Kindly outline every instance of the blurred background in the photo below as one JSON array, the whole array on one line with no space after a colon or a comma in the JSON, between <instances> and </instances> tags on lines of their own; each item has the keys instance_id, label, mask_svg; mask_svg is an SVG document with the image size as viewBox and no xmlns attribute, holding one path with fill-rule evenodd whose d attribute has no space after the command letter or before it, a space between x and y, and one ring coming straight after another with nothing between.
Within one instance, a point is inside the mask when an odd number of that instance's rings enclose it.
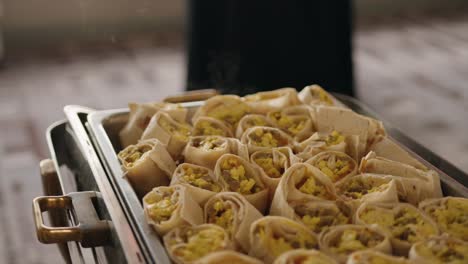
<instances>
[{"instance_id":1,"label":"blurred background","mask_svg":"<svg viewBox=\"0 0 468 264\"><path fill-rule=\"evenodd\" d=\"M49 156L44 135L47 127L53 122L64 118L63 105L76 104L98 109L125 107L129 101L158 101L166 96L184 91L187 87L187 66L188 34L190 26L188 1L180 0L167 1L159 0L46 0L42 1L0 0L0 7L0 263L61 263L56 246L46 246L38 243L34 235L30 209L32 198L42 194L38 165L38 161ZM466 119L468 112L468 1L462 0L373 0L356 0L351 2L353 16L352 39L353 80L356 96L397 127L419 142L462 169L468 172L468 123ZM313 22L314 11L310 10L310 15ZM287 85L279 84L276 88Z\"/></svg>"}]
</instances>

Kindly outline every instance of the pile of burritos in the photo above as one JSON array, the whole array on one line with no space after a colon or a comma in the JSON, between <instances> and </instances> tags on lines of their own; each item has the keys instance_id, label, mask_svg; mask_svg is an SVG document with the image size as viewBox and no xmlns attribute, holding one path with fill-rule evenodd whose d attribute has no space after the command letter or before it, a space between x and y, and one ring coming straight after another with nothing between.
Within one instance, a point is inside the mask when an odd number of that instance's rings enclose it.
<instances>
[{"instance_id":1,"label":"pile of burritos","mask_svg":"<svg viewBox=\"0 0 468 264\"><path fill-rule=\"evenodd\" d=\"M169 103L130 103L129 120L119 134L123 149L118 155L127 179L142 202L147 222L161 237L168 253L174 263L351 263L468 263L468 199L456 197L443 197L438 173L428 168L388 137L381 121L356 113L346 107L318 85L310 85L298 92L293 88L284 88L240 97L235 95L219 95L206 100L203 105L195 109Z\"/></svg>"}]
</instances>

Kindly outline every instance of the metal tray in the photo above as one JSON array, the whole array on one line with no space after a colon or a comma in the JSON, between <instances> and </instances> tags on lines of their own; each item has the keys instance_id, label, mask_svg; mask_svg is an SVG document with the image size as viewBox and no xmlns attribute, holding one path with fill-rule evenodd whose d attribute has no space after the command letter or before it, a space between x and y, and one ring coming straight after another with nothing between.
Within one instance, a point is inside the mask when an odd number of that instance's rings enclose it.
<instances>
[{"instance_id":1,"label":"metal tray","mask_svg":"<svg viewBox=\"0 0 468 264\"><path fill-rule=\"evenodd\" d=\"M116 109L114 110L97 111L89 114L87 118L90 130L91 137L100 155L104 166L126 211L128 219L136 229L139 237L144 243L154 262L159 263L170 263L166 252L158 236L145 221L144 214L140 200L138 199L129 182L123 177L124 173L116 154L121 150L118 133L127 122L128 116L128 109ZM428 167L436 171L440 174L442 189L445 196L455 196L468 197L468 175L406 136L387 122L384 122L388 134L392 138L404 148L411 153ZM347 96L338 94L333 95L348 107L359 113L383 120L357 100ZM185 107L194 108L203 104L203 101L196 102L182 103L181 105Z\"/></svg>"}]
</instances>

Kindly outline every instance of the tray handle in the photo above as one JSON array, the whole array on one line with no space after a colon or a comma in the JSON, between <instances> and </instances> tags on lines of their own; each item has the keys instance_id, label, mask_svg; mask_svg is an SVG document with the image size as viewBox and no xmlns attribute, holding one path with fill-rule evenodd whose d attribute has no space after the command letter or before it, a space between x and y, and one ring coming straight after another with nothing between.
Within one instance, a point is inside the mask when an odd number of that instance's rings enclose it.
<instances>
[{"instance_id":1,"label":"tray handle","mask_svg":"<svg viewBox=\"0 0 468 264\"><path fill-rule=\"evenodd\" d=\"M166 97L163 101L169 103L179 103L197 101L203 101L208 99L219 94L219 92L215 89L203 89L199 90L195 90L186 92L178 95Z\"/></svg>"},{"instance_id":2,"label":"tray handle","mask_svg":"<svg viewBox=\"0 0 468 264\"><path fill-rule=\"evenodd\" d=\"M61 196L44 196L38 197L33 200L33 212L37 236L39 241L46 244L55 243L62 243L72 241L80 242L83 247L93 247L102 246L108 244L110 240L110 223L104 220L100 220L94 208L94 204L100 193L92 191L86 192L76 192ZM43 219L42 214L43 212L56 209L67 210L72 211L78 224L76 226L52 227L45 225Z\"/></svg>"}]
</instances>

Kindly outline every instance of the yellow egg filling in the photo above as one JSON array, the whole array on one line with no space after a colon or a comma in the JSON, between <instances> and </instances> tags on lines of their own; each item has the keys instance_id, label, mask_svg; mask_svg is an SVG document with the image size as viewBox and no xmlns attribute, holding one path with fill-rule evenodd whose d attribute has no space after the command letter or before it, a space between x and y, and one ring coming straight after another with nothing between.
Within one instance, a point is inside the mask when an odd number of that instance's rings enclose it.
<instances>
[{"instance_id":1,"label":"yellow egg filling","mask_svg":"<svg viewBox=\"0 0 468 264\"><path fill-rule=\"evenodd\" d=\"M325 159L320 160L313 165L318 168L332 180L332 182L336 182L341 179L348 174L354 169L352 163L348 160L347 159L342 157L336 156L336 157Z\"/></svg>"},{"instance_id":2,"label":"yellow egg filling","mask_svg":"<svg viewBox=\"0 0 468 264\"><path fill-rule=\"evenodd\" d=\"M234 218L234 214L233 210L229 204L220 200L215 202L209 210L207 222L210 223L220 226L226 230L229 235L232 235L233 230Z\"/></svg>"},{"instance_id":3,"label":"yellow egg filling","mask_svg":"<svg viewBox=\"0 0 468 264\"><path fill-rule=\"evenodd\" d=\"M224 160L221 166L222 176L226 181L229 187L229 190L240 193L245 195L250 194L256 193L262 190L262 189L258 184L255 179L254 179L248 175L244 166L240 160L233 157L231 157Z\"/></svg>"},{"instance_id":4,"label":"yellow egg filling","mask_svg":"<svg viewBox=\"0 0 468 264\"><path fill-rule=\"evenodd\" d=\"M446 232L455 237L459 238L463 240L468 241L468 200L447 199L445 204L439 207L431 208L425 210L436 222L441 229L441 230Z\"/></svg>"},{"instance_id":5,"label":"yellow egg filling","mask_svg":"<svg viewBox=\"0 0 468 264\"><path fill-rule=\"evenodd\" d=\"M376 192L385 190L389 186L388 182L365 181L365 180L359 177L354 177L347 182L347 183L342 185L342 190L341 191L343 195L349 197L353 199L359 199L368 194Z\"/></svg>"},{"instance_id":6,"label":"yellow egg filling","mask_svg":"<svg viewBox=\"0 0 468 264\"><path fill-rule=\"evenodd\" d=\"M278 256L285 252L290 250L303 248L304 249L311 249L315 248L317 243L315 238L305 232L298 232L293 235L286 236L282 236L277 234L273 234L267 235L265 227L259 227L257 234L264 245L271 251L274 256Z\"/></svg>"},{"instance_id":7,"label":"yellow egg filling","mask_svg":"<svg viewBox=\"0 0 468 264\"><path fill-rule=\"evenodd\" d=\"M333 132L326 137L325 141L327 146L330 146L339 144L345 140L345 138L342 134L337 131L334 130Z\"/></svg>"},{"instance_id":8,"label":"yellow egg filling","mask_svg":"<svg viewBox=\"0 0 468 264\"><path fill-rule=\"evenodd\" d=\"M161 127L166 131L171 134L172 134L173 137L186 141L191 134L191 131L189 127L182 125L178 125L172 122L163 116L161 116L158 122Z\"/></svg>"},{"instance_id":9,"label":"yellow egg filling","mask_svg":"<svg viewBox=\"0 0 468 264\"><path fill-rule=\"evenodd\" d=\"M213 228L206 228L198 231L190 230L187 232L185 240L186 244L177 248L173 254L181 258L185 261L193 261L205 256L210 253L219 250L223 248L223 243L225 239L225 233L221 230Z\"/></svg>"},{"instance_id":10,"label":"yellow egg filling","mask_svg":"<svg viewBox=\"0 0 468 264\"><path fill-rule=\"evenodd\" d=\"M417 210L410 208L401 208L398 212L394 212L387 210L374 207L367 208L360 216L360 219L367 224L376 224L390 230L394 238L411 243L414 243L422 240L432 235L437 234L437 230L425 220Z\"/></svg>"},{"instance_id":11,"label":"yellow egg filling","mask_svg":"<svg viewBox=\"0 0 468 264\"><path fill-rule=\"evenodd\" d=\"M124 166L128 167L132 167L133 166L135 162L139 160L143 154L151 150L153 148L152 147L148 145L144 145L140 146L136 145L138 146L132 146L128 147L120 153L119 152L119 156L123 159Z\"/></svg>"},{"instance_id":12,"label":"yellow egg filling","mask_svg":"<svg viewBox=\"0 0 468 264\"><path fill-rule=\"evenodd\" d=\"M208 116L212 117L230 124L233 125L237 124L240 119L244 116L250 112L250 107L246 104L242 102L239 102L235 104L220 104L212 109L208 114Z\"/></svg>"},{"instance_id":13,"label":"yellow egg filling","mask_svg":"<svg viewBox=\"0 0 468 264\"><path fill-rule=\"evenodd\" d=\"M149 204L148 210L148 214L151 219L158 223L166 221L170 219L174 211L177 210L179 197L177 192L172 189L166 189L168 190L158 194L161 196L150 196L150 198L144 201Z\"/></svg>"},{"instance_id":14,"label":"yellow egg filling","mask_svg":"<svg viewBox=\"0 0 468 264\"><path fill-rule=\"evenodd\" d=\"M309 90L311 91L311 95L316 98L328 105L332 105L334 104L331 98L327 93L327 92L320 88L315 89Z\"/></svg>"},{"instance_id":15,"label":"yellow egg filling","mask_svg":"<svg viewBox=\"0 0 468 264\"><path fill-rule=\"evenodd\" d=\"M419 245L420 246L416 248L418 253L425 258L429 259L435 263L439 263L462 264L468 262L468 244L459 241L453 240L446 240L430 239Z\"/></svg>"},{"instance_id":16,"label":"yellow egg filling","mask_svg":"<svg viewBox=\"0 0 468 264\"><path fill-rule=\"evenodd\" d=\"M327 190L323 184L318 181L311 175L306 175L296 184L296 188L303 193L308 194L324 199L333 199L333 195Z\"/></svg>"},{"instance_id":17,"label":"yellow egg filling","mask_svg":"<svg viewBox=\"0 0 468 264\"><path fill-rule=\"evenodd\" d=\"M331 249L333 252L340 253L349 254L356 251L374 247L383 241L384 237L381 235L368 229L357 230L351 229L347 229L342 232L340 236L339 236L332 242Z\"/></svg>"},{"instance_id":18,"label":"yellow egg filling","mask_svg":"<svg viewBox=\"0 0 468 264\"><path fill-rule=\"evenodd\" d=\"M260 157L254 159L253 161L262 168L262 169L269 177L274 178L278 178L282 176L286 168L282 165L285 163L281 162L275 163L273 160L272 154L270 153L266 153L263 155L257 155Z\"/></svg>"},{"instance_id":19,"label":"yellow egg filling","mask_svg":"<svg viewBox=\"0 0 468 264\"><path fill-rule=\"evenodd\" d=\"M252 116L247 119L244 124L244 129L247 129L256 126L263 126L267 125L265 118L258 116Z\"/></svg>"},{"instance_id":20,"label":"yellow egg filling","mask_svg":"<svg viewBox=\"0 0 468 264\"><path fill-rule=\"evenodd\" d=\"M316 233L320 233L324 228L331 226L346 224L350 222L350 219L342 211L338 210L333 210L329 208L310 208L306 205L301 205L294 208L295 212L300 218L303 223L311 230Z\"/></svg>"},{"instance_id":21,"label":"yellow egg filling","mask_svg":"<svg viewBox=\"0 0 468 264\"><path fill-rule=\"evenodd\" d=\"M287 140L276 134L275 131L270 131L259 128L260 129L256 129L253 133L250 134L251 141L252 139L252 144L256 145L256 146L273 148L282 146L286 146L288 144Z\"/></svg>"},{"instance_id":22,"label":"yellow egg filling","mask_svg":"<svg viewBox=\"0 0 468 264\"><path fill-rule=\"evenodd\" d=\"M221 187L210 177L208 170L203 168L187 166L183 168L183 176L182 176L185 181L191 185L207 190L215 192L219 192L221 191Z\"/></svg>"},{"instance_id":23,"label":"yellow egg filling","mask_svg":"<svg viewBox=\"0 0 468 264\"><path fill-rule=\"evenodd\" d=\"M226 132L221 128L220 127L216 127L216 124L206 120L202 120L204 121L197 122L197 123L194 129L194 135L198 136L200 135L204 136L215 135L222 136L226 136Z\"/></svg>"},{"instance_id":24,"label":"yellow egg filling","mask_svg":"<svg viewBox=\"0 0 468 264\"><path fill-rule=\"evenodd\" d=\"M279 111L268 114L270 117L279 128L286 131L290 134L294 136L298 134L300 132L304 130L307 121L307 117L301 117L297 116L293 117L289 117L289 116L284 114Z\"/></svg>"},{"instance_id":25,"label":"yellow egg filling","mask_svg":"<svg viewBox=\"0 0 468 264\"><path fill-rule=\"evenodd\" d=\"M211 151L213 151L221 149L225 146L226 142L219 137L215 136L207 136L207 137L200 139L202 138L197 138L193 143L194 147L200 148L204 150Z\"/></svg>"}]
</instances>

